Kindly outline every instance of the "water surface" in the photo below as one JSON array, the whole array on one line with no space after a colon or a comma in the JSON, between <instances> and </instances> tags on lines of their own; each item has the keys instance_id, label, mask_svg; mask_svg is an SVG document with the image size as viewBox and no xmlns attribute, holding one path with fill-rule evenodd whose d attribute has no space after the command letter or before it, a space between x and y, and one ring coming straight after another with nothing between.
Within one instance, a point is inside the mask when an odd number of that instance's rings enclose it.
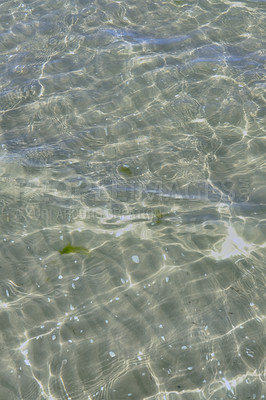
<instances>
[{"instance_id":1,"label":"water surface","mask_svg":"<svg viewBox=\"0 0 266 400\"><path fill-rule=\"evenodd\" d=\"M265 233L266 229L265 148L265 1L132 1L120 2L76 0L72 1L6 0L0 4L0 212L0 327L1 331L0 400L86 400L190 400L265 399Z\"/></svg>"}]
</instances>

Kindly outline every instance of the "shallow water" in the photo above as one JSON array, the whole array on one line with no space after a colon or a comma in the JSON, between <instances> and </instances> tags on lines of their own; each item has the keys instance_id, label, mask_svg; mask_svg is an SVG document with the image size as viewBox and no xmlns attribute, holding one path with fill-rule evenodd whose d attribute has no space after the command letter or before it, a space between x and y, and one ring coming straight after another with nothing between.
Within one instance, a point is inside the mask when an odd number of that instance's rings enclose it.
<instances>
[{"instance_id":1,"label":"shallow water","mask_svg":"<svg viewBox=\"0 0 266 400\"><path fill-rule=\"evenodd\" d=\"M265 233L266 229L265 148L265 1L228 2L200 1L115 2L78 0L70 1L25 1L7 0L0 3L0 223L0 386L0 400L88 400L189 400L266 399L265 382Z\"/></svg>"}]
</instances>

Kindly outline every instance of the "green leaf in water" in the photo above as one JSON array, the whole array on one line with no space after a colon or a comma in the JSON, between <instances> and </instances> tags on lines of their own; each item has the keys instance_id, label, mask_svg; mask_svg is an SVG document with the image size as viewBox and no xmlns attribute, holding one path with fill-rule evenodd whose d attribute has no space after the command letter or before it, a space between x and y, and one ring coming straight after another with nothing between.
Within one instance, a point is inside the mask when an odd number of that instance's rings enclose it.
<instances>
[{"instance_id":1,"label":"green leaf in water","mask_svg":"<svg viewBox=\"0 0 266 400\"><path fill-rule=\"evenodd\" d=\"M155 210L154 215L155 213L155 216L159 219L163 217L164 215L159 211L161 210Z\"/></svg>"},{"instance_id":2,"label":"green leaf in water","mask_svg":"<svg viewBox=\"0 0 266 400\"><path fill-rule=\"evenodd\" d=\"M59 251L61 255L62 254L77 253L85 254L87 255L91 252L89 250L83 247L79 246L72 246L69 242L63 249Z\"/></svg>"},{"instance_id":3,"label":"green leaf in water","mask_svg":"<svg viewBox=\"0 0 266 400\"><path fill-rule=\"evenodd\" d=\"M161 223L161 219L166 216L168 215L166 214L164 214L159 211L161 210L155 210L155 211L154 213L157 219L156 222L157 224Z\"/></svg>"},{"instance_id":4,"label":"green leaf in water","mask_svg":"<svg viewBox=\"0 0 266 400\"><path fill-rule=\"evenodd\" d=\"M120 166L118 169L118 171L122 174L129 176L133 175L132 174L132 172L130 168L126 166Z\"/></svg>"}]
</instances>

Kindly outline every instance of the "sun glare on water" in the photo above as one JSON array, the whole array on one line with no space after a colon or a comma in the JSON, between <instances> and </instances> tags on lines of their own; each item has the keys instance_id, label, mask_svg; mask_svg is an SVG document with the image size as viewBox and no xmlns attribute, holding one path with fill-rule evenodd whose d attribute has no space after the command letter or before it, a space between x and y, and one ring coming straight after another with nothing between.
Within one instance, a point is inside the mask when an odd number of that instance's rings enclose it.
<instances>
[{"instance_id":1,"label":"sun glare on water","mask_svg":"<svg viewBox=\"0 0 266 400\"><path fill-rule=\"evenodd\" d=\"M246 242L240 237L232 226L228 226L228 234L222 244L219 251L212 251L211 254L212 257L218 260L222 260L235 256L242 255L246 256L250 254L250 252L254 249L254 245Z\"/></svg>"}]
</instances>

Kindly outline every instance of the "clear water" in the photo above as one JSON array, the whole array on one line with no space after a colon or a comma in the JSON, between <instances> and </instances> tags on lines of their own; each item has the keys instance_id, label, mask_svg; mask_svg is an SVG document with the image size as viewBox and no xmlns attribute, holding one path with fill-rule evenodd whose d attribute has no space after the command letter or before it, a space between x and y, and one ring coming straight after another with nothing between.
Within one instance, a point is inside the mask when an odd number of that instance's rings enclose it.
<instances>
[{"instance_id":1,"label":"clear water","mask_svg":"<svg viewBox=\"0 0 266 400\"><path fill-rule=\"evenodd\" d=\"M266 230L265 141L266 104L265 87L265 1L150 1L26 0L2 0L0 6L0 212L0 334L0 400L68 399L87 400L189 400L266 399L265 352L265 234Z\"/></svg>"}]
</instances>

